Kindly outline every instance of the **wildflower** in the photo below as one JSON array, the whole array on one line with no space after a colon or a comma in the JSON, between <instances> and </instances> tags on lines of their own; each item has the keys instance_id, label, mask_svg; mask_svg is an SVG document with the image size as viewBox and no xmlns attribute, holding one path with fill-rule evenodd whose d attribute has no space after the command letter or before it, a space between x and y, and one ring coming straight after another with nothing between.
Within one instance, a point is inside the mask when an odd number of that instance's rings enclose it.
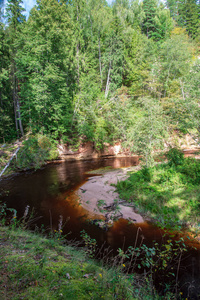
<instances>
[{"instance_id":1,"label":"wildflower","mask_svg":"<svg viewBox=\"0 0 200 300\"><path fill-rule=\"evenodd\" d=\"M125 264L122 264L123 267L125 267Z\"/></svg>"},{"instance_id":2,"label":"wildflower","mask_svg":"<svg viewBox=\"0 0 200 300\"><path fill-rule=\"evenodd\" d=\"M99 276L102 278L102 274L100 272Z\"/></svg>"}]
</instances>

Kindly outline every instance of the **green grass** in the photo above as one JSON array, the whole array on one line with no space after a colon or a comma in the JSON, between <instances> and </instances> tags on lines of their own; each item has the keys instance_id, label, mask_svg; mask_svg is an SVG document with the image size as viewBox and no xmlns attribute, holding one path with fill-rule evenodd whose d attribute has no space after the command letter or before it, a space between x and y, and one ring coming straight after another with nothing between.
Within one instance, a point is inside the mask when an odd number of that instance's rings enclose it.
<instances>
[{"instance_id":1,"label":"green grass","mask_svg":"<svg viewBox=\"0 0 200 300\"><path fill-rule=\"evenodd\" d=\"M151 168L144 168L139 171L130 174L130 177L126 180L117 184L117 188L121 198L126 200L134 205L137 211L154 220L160 225L167 227L171 227L178 229L184 226L189 226L200 230L200 217L199 213L200 205L200 161L190 158L183 159L183 160L177 163L159 164Z\"/></svg>"},{"instance_id":2,"label":"green grass","mask_svg":"<svg viewBox=\"0 0 200 300\"><path fill-rule=\"evenodd\" d=\"M85 251L75 249L75 247L63 245L63 242L59 240L57 234L52 238L45 238L37 234L18 228L12 229L12 228L0 226L0 291L1 299L73 299L71 300L97 299L160 299L156 294L154 289L147 279L138 275L128 275L122 273L122 266L108 268L101 263L91 259L87 255Z\"/></svg>"}]
</instances>

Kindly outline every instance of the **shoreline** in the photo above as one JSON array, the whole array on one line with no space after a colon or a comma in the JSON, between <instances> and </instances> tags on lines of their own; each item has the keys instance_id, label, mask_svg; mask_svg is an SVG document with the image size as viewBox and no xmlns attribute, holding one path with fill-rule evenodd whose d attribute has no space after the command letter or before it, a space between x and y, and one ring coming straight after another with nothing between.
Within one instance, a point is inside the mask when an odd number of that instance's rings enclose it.
<instances>
[{"instance_id":1,"label":"shoreline","mask_svg":"<svg viewBox=\"0 0 200 300\"><path fill-rule=\"evenodd\" d=\"M103 171L102 175L101 170L94 176L88 178L87 182L82 185L76 192L79 198L80 203L82 207L91 213L95 215L97 214L103 216L105 224L112 225L114 221L115 221L121 218L126 219L133 223L144 223L145 221L141 214L136 213L133 208L130 204L124 201L119 199L119 196L114 185L119 181L127 179L129 170L130 171L141 168L138 165L133 167L124 168L120 169L110 170ZM91 174L95 174L92 171Z\"/></svg>"}]
</instances>

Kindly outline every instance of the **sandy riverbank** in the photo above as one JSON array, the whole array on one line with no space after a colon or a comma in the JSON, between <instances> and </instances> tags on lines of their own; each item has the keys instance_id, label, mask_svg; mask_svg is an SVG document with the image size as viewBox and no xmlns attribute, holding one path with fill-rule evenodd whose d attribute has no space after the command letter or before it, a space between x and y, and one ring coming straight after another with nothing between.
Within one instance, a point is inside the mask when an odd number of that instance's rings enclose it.
<instances>
[{"instance_id":1,"label":"sandy riverbank","mask_svg":"<svg viewBox=\"0 0 200 300\"><path fill-rule=\"evenodd\" d=\"M102 175L90 177L86 183L81 186L77 192L80 199L80 202L83 208L95 214L102 215L105 217L106 222L112 223L113 219L117 219L122 218L127 219L135 223L141 223L145 221L142 216L134 211L133 207L128 206L128 204L121 201L115 187L111 184L115 184L119 181L127 179L127 172L133 169L139 167L133 167L131 168L126 168L108 171L104 172Z\"/></svg>"}]
</instances>

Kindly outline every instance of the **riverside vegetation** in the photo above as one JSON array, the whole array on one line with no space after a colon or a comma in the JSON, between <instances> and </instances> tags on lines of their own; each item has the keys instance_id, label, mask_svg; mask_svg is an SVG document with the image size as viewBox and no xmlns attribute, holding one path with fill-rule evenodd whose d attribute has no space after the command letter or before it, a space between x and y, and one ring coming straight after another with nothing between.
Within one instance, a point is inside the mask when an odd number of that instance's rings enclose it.
<instances>
[{"instance_id":1,"label":"riverside vegetation","mask_svg":"<svg viewBox=\"0 0 200 300\"><path fill-rule=\"evenodd\" d=\"M38 169L48 161L54 160L58 158L58 154L57 147L55 141L44 135L40 134L35 134L37 135L32 135L28 136L22 141L12 144L4 144L0 153L0 171L2 171L4 167L7 165L12 158L10 165L6 171L5 169L4 175L8 175L18 171L30 169ZM17 154L13 159L12 156L19 146L19 150Z\"/></svg>"},{"instance_id":2,"label":"riverside vegetation","mask_svg":"<svg viewBox=\"0 0 200 300\"><path fill-rule=\"evenodd\" d=\"M184 158L184 153L173 147L166 155L169 161L149 168L145 167L138 171L131 173L128 179L117 184L117 188L121 198L126 200L134 205L137 210L147 216L156 221L159 226L178 229L185 227L191 228L199 233L200 225L200 218L199 214L200 202L200 189L199 185L200 181L200 162L198 159L190 158Z\"/></svg>"}]
</instances>

